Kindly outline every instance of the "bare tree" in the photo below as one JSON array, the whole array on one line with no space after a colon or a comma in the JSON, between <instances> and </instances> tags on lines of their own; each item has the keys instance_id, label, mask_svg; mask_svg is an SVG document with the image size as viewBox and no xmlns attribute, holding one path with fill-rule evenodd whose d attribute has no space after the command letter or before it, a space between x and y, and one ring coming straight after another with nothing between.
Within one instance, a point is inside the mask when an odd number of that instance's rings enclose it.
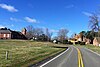
<instances>
[{"instance_id":1,"label":"bare tree","mask_svg":"<svg viewBox=\"0 0 100 67\"><path fill-rule=\"evenodd\" d=\"M90 27L92 31L99 31L99 18L97 14L93 13L90 17L89 15L90 21L89 19L90 24L89 22L89 27Z\"/></svg>"},{"instance_id":2,"label":"bare tree","mask_svg":"<svg viewBox=\"0 0 100 67\"><path fill-rule=\"evenodd\" d=\"M44 32L42 28L35 28L34 30L35 36L38 36L44 34Z\"/></svg>"},{"instance_id":3,"label":"bare tree","mask_svg":"<svg viewBox=\"0 0 100 67\"><path fill-rule=\"evenodd\" d=\"M50 41L53 33L48 30L48 28L46 28L46 34L48 37L48 41Z\"/></svg>"},{"instance_id":4,"label":"bare tree","mask_svg":"<svg viewBox=\"0 0 100 67\"><path fill-rule=\"evenodd\" d=\"M27 31L26 36L29 40L30 39L34 36L34 27L31 25L30 25L26 27Z\"/></svg>"},{"instance_id":5,"label":"bare tree","mask_svg":"<svg viewBox=\"0 0 100 67\"><path fill-rule=\"evenodd\" d=\"M55 36L51 39L56 40L58 40L58 38L59 37Z\"/></svg>"},{"instance_id":6,"label":"bare tree","mask_svg":"<svg viewBox=\"0 0 100 67\"><path fill-rule=\"evenodd\" d=\"M62 41L66 39L67 39L67 33L70 32L66 29L60 29L58 32L58 37L60 41Z\"/></svg>"},{"instance_id":7,"label":"bare tree","mask_svg":"<svg viewBox=\"0 0 100 67\"><path fill-rule=\"evenodd\" d=\"M41 28L35 28L31 25L30 25L25 28L27 28L27 32L26 36L28 39L32 39L34 37L38 38L38 37L44 33L43 29Z\"/></svg>"},{"instance_id":8,"label":"bare tree","mask_svg":"<svg viewBox=\"0 0 100 67\"><path fill-rule=\"evenodd\" d=\"M73 33L71 36L71 38L74 38L76 35L76 33Z\"/></svg>"},{"instance_id":9,"label":"bare tree","mask_svg":"<svg viewBox=\"0 0 100 67\"><path fill-rule=\"evenodd\" d=\"M89 27L91 28L92 32L90 33L98 32L98 37L99 35L99 18L97 14L95 13L93 13L90 17L89 15L90 21L89 19L90 24L89 22ZM96 34L95 33L93 37L95 37Z\"/></svg>"}]
</instances>

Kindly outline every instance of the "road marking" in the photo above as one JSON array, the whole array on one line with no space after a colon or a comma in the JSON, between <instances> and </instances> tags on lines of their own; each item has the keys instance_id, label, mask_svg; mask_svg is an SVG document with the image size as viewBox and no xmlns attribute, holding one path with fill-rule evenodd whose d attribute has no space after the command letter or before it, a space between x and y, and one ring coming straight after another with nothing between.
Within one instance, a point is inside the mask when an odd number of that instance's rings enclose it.
<instances>
[{"instance_id":1,"label":"road marking","mask_svg":"<svg viewBox=\"0 0 100 67\"><path fill-rule=\"evenodd\" d=\"M80 57L78 52L78 67L80 67L80 58L79 60ZM78 51L78 50L77 49L77 51Z\"/></svg>"},{"instance_id":2,"label":"road marking","mask_svg":"<svg viewBox=\"0 0 100 67\"><path fill-rule=\"evenodd\" d=\"M82 52L78 49L80 48L76 48L78 52L78 67L84 67L83 61L81 53Z\"/></svg>"},{"instance_id":3,"label":"road marking","mask_svg":"<svg viewBox=\"0 0 100 67\"><path fill-rule=\"evenodd\" d=\"M59 57L69 50L69 47L68 49L57 56L45 63L38 67L42 67L46 65L52 61Z\"/></svg>"}]
</instances>

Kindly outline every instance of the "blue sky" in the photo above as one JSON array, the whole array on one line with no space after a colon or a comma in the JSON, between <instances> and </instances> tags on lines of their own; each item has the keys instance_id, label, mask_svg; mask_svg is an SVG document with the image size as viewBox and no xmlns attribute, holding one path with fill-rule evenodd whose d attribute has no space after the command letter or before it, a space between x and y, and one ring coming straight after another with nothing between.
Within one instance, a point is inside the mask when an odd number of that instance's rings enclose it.
<instances>
[{"instance_id":1,"label":"blue sky","mask_svg":"<svg viewBox=\"0 0 100 67\"><path fill-rule=\"evenodd\" d=\"M88 16L91 15L91 12L98 11L96 10L100 8L100 0L0 0L0 27L7 27L13 30L17 30L19 31L24 27L28 26L29 25L33 25L35 27L45 28L49 28L51 31L56 32L58 32L56 31L62 28L67 28L69 31L69 35L68 33L69 37L72 33L78 33L83 30L89 30L88 27L88 23L89 19Z\"/></svg>"}]
</instances>

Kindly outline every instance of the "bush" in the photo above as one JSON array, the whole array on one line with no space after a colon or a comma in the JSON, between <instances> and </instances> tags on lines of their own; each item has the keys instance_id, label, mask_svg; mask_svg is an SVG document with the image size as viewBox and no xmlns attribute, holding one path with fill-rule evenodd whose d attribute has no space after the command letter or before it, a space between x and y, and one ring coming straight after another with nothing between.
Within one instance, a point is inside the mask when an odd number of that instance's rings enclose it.
<instances>
[{"instance_id":1,"label":"bush","mask_svg":"<svg viewBox=\"0 0 100 67\"><path fill-rule=\"evenodd\" d=\"M81 44L80 40L79 42L78 40L77 44Z\"/></svg>"},{"instance_id":2,"label":"bush","mask_svg":"<svg viewBox=\"0 0 100 67\"><path fill-rule=\"evenodd\" d=\"M77 42L75 42L75 44L80 44Z\"/></svg>"},{"instance_id":3,"label":"bush","mask_svg":"<svg viewBox=\"0 0 100 67\"><path fill-rule=\"evenodd\" d=\"M85 45L85 42L81 42L80 45Z\"/></svg>"},{"instance_id":4,"label":"bush","mask_svg":"<svg viewBox=\"0 0 100 67\"><path fill-rule=\"evenodd\" d=\"M62 40L64 41L61 43L66 44L68 43L68 40Z\"/></svg>"},{"instance_id":5,"label":"bush","mask_svg":"<svg viewBox=\"0 0 100 67\"><path fill-rule=\"evenodd\" d=\"M74 44L70 41L69 41L66 43L71 45Z\"/></svg>"}]
</instances>

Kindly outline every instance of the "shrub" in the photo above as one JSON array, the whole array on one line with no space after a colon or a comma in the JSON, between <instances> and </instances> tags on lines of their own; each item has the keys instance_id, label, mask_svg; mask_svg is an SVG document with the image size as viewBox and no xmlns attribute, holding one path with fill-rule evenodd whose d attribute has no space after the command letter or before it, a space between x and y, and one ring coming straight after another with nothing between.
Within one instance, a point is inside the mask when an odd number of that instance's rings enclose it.
<instances>
[{"instance_id":1,"label":"shrub","mask_svg":"<svg viewBox=\"0 0 100 67\"><path fill-rule=\"evenodd\" d=\"M81 42L79 40L77 44L81 44Z\"/></svg>"},{"instance_id":2,"label":"shrub","mask_svg":"<svg viewBox=\"0 0 100 67\"><path fill-rule=\"evenodd\" d=\"M68 44L72 45L73 43L71 41L68 41L67 45Z\"/></svg>"},{"instance_id":3,"label":"shrub","mask_svg":"<svg viewBox=\"0 0 100 67\"><path fill-rule=\"evenodd\" d=\"M66 44L68 43L68 40L62 40L64 41L61 43Z\"/></svg>"},{"instance_id":4,"label":"shrub","mask_svg":"<svg viewBox=\"0 0 100 67\"><path fill-rule=\"evenodd\" d=\"M80 45L85 45L85 42L80 42Z\"/></svg>"}]
</instances>

